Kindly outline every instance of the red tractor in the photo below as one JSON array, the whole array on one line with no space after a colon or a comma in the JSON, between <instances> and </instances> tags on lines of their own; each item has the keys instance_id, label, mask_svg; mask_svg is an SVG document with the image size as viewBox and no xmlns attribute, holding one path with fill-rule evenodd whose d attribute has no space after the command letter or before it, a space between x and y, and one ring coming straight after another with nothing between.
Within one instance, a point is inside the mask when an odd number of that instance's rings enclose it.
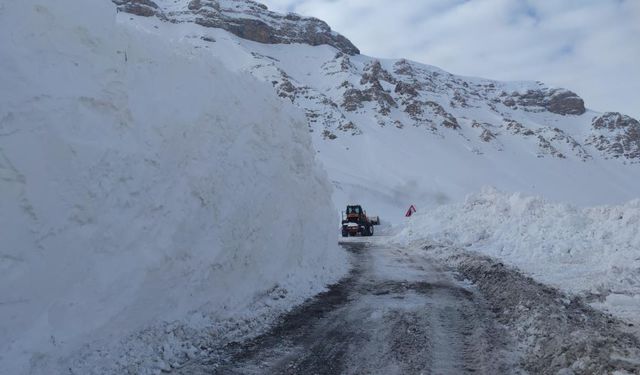
<instances>
[{"instance_id":1,"label":"red tractor","mask_svg":"<svg viewBox=\"0 0 640 375\"><path fill-rule=\"evenodd\" d=\"M342 237L353 236L359 234L363 236L373 236L374 232L374 225L379 225L379 217L368 217L360 205L347 205L346 211L342 212Z\"/></svg>"}]
</instances>

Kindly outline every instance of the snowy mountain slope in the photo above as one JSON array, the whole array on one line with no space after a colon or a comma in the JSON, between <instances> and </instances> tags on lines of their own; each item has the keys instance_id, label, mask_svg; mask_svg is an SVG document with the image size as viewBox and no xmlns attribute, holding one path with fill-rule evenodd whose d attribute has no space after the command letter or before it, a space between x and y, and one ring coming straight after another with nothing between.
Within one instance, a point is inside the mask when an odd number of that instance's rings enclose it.
<instances>
[{"instance_id":1,"label":"snowy mountain slope","mask_svg":"<svg viewBox=\"0 0 640 375\"><path fill-rule=\"evenodd\" d=\"M257 329L257 318L266 319L321 290L345 271L345 257L337 246L330 199L330 184L316 164L303 113L272 95L272 88L175 35L147 31L133 23L117 23L114 5L101 0L75 1L20 0L1 3L0 10L0 161L0 374L101 373L155 373L200 351L200 347L234 330Z\"/></svg>"},{"instance_id":2,"label":"snowy mountain slope","mask_svg":"<svg viewBox=\"0 0 640 375\"><path fill-rule=\"evenodd\" d=\"M289 32L298 39L279 40L275 37L291 30L307 30L307 20L296 15L278 16L255 2L243 0L205 1L156 1L152 18L123 16L128 22L150 29L175 29L197 49L204 49L228 62L229 66L249 72L256 77L271 84L276 94L304 110L314 143L335 187L334 204L340 208L348 201L359 202L387 220L398 222L409 203L429 208L444 202L458 200L488 184L507 191L521 191L582 205L622 202L636 197L640 187L640 169L637 165L640 142L640 126L634 119L615 113L599 113L586 109L582 99L569 90L547 87L539 82L504 82L452 75L438 68L405 60L383 60L357 54L355 50L342 48L333 41L320 43L307 33ZM252 26L231 27L224 18L261 20L265 25L263 38L249 36ZM210 10L217 23L197 22L205 8ZM189 28L183 26L194 23L203 27ZM136 0L121 4L122 10ZM287 20L285 26L277 20Z\"/></svg>"}]
</instances>

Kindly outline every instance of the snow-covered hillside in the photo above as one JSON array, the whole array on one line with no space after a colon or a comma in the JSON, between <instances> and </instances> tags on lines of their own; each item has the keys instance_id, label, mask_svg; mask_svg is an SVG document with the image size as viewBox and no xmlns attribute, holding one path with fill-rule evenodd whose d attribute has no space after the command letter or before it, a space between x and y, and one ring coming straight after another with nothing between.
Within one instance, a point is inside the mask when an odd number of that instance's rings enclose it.
<instances>
[{"instance_id":1,"label":"snow-covered hillside","mask_svg":"<svg viewBox=\"0 0 640 375\"><path fill-rule=\"evenodd\" d=\"M635 198L640 190L640 122L618 113L597 113L588 109L581 98L570 90L548 87L539 82L504 82L453 75L435 67L404 60L384 60L358 54L358 50L320 21L295 15L279 15L269 11L261 4L248 0L137 1L117 0L121 10L141 15L122 14L122 20L152 31L169 32L191 41L194 49L203 49L226 60L229 65L248 72L273 86L274 93L304 110L316 149L335 187L334 202L338 208L349 202L359 202L388 221L399 222L405 209L413 203L420 209L431 208L445 202L456 201L486 185L492 185L504 190L526 192L580 205L619 203Z\"/></svg>"},{"instance_id":2,"label":"snow-covered hillside","mask_svg":"<svg viewBox=\"0 0 640 375\"><path fill-rule=\"evenodd\" d=\"M131 22L117 22L115 5L101 0L71 1L19 0L0 4L0 276L0 374L102 373L113 372L153 373L200 351L199 344L234 331L256 329L255 318L265 319L317 292L345 272L345 258L337 245L329 182L316 163L304 116L298 109L272 95L272 89L206 49L195 48L181 30L174 35Z\"/></svg>"}]
</instances>

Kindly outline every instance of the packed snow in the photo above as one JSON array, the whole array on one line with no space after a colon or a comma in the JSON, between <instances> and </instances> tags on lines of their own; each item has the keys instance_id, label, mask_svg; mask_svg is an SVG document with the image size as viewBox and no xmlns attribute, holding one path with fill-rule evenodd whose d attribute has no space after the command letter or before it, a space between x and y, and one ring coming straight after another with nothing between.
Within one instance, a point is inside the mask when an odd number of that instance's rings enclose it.
<instances>
[{"instance_id":1,"label":"packed snow","mask_svg":"<svg viewBox=\"0 0 640 375\"><path fill-rule=\"evenodd\" d=\"M346 272L346 259L338 245L329 179L317 164L302 112L273 95L270 87L245 73L234 70L207 51L197 49L180 38L174 38L118 21L114 5L103 0L20 0L0 4L0 122L0 352L0 374L83 373L155 373L200 351L187 333L194 330L212 339L234 329L257 330L254 321L287 309L319 291Z\"/></svg>"},{"instance_id":2,"label":"packed snow","mask_svg":"<svg viewBox=\"0 0 640 375\"><path fill-rule=\"evenodd\" d=\"M393 241L405 244L429 242L461 247L495 257L519 268L540 281L570 292L582 295L593 301L593 305L638 324L640 307L640 233L640 200L634 200L621 205L580 208L567 204L550 202L540 197L505 193L492 188L485 188L479 193L468 196L464 202L439 206L432 210L420 212L407 219L404 227L393 237Z\"/></svg>"}]
</instances>

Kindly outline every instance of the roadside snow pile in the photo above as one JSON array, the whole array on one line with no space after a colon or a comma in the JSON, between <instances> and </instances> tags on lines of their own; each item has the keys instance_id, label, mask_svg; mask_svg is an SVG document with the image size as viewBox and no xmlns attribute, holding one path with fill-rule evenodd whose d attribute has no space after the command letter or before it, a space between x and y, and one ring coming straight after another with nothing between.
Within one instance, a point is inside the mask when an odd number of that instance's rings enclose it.
<instances>
[{"instance_id":1,"label":"roadside snow pile","mask_svg":"<svg viewBox=\"0 0 640 375\"><path fill-rule=\"evenodd\" d=\"M183 40L167 38L117 23L114 5L104 0L19 0L0 4L0 161L0 373L157 373L201 352L198 344L286 309L322 289L346 272L345 256L337 245L330 186L323 171L317 167L302 113L273 96L271 89L247 75L231 71L207 51L196 49Z\"/></svg>"},{"instance_id":2,"label":"roadside snow pile","mask_svg":"<svg viewBox=\"0 0 640 375\"><path fill-rule=\"evenodd\" d=\"M639 322L640 298L640 200L635 200L619 206L604 206L580 209L570 205L548 202L541 198L500 192L486 187L481 193L469 196L464 203L441 206L434 210L416 215L407 221L406 226L394 237L393 241L407 244L411 242L434 242L446 245L463 247L502 259L508 263L518 267L542 282L589 297L595 307L603 308L623 318Z\"/></svg>"}]
</instances>

